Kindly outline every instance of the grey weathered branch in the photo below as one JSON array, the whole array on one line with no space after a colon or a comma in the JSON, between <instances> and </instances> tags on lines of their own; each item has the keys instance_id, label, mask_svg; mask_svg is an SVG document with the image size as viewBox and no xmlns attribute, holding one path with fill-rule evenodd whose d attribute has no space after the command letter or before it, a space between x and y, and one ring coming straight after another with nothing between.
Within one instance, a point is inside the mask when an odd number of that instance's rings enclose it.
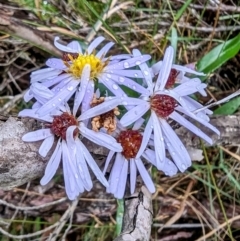
<instances>
[{"instance_id":1,"label":"grey weathered branch","mask_svg":"<svg viewBox=\"0 0 240 241\"><path fill-rule=\"evenodd\" d=\"M25 143L21 140L22 135L37 128L40 128L36 121L27 119L19 119L10 117L6 122L0 121L0 188L7 189L12 189L12 188L23 184L34 179L42 176L51 152L49 154L46 158L42 158L38 153L41 142ZM211 123L221 131L221 136L219 137L211 132L211 130L204 128L205 133L211 137L216 145L239 145L240 127L240 116L218 116L211 118ZM176 131L186 146L190 148L199 148L201 145L199 138L186 129L182 127L176 130ZM90 142L84 141L90 152L96 154L106 156L107 150Z\"/></svg>"},{"instance_id":2,"label":"grey weathered branch","mask_svg":"<svg viewBox=\"0 0 240 241\"><path fill-rule=\"evenodd\" d=\"M152 220L153 215L152 202L152 196L146 187L142 186L139 191L135 193L131 196L127 198L125 198L124 209L123 225L121 234L113 241L139 241L137 240L146 241L150 239Z\"/></svg>"}]
</instances>

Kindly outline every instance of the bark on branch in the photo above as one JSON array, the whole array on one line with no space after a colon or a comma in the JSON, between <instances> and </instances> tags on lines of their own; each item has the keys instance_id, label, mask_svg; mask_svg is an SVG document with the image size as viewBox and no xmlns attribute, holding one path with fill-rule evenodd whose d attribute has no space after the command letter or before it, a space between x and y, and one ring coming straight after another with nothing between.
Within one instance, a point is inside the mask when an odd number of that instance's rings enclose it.
<instances>
[{"instance_id":1,"label":"bark on branch","mask_svg":"<svg viewBox=\"0 0 240 241\"><path fill-rule=\"evenodd\" d=\"M139 191L135 193L131 196L125 199L124 210L123 225L121 234L113 241L136 241L140 240L143 241L147 241L150 239L152 220L153 215L152 204L152 196L146 187L142 186Z\"/></svg>"}]
</instances>

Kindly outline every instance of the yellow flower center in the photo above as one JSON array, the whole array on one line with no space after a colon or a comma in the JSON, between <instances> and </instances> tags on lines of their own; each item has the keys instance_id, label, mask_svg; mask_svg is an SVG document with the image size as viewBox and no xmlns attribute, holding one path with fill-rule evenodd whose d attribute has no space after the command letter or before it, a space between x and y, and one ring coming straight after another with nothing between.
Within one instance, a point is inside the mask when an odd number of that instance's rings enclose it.
<instances>
[{"instance_id":1,"label":"yellow flower center","mask_svg":"<svg viewBox=\"0 0 240 241\"><path fill-rule=\"evenodd\" d=\"M108 63L109 62L108 60L104 61L102 61L102 59L97 58L94 54L88 55L87 54L83 55L79 54L77 57L70 54L68 54L68 57L71 62L72 63L66 62L65 63L68 68L69 66L68 72L72 74L75 78L80 78L82 74L82 72L86 64L89 64L91 68L90 74L90 78L92 79L96 79L98 76L103 70Z\"/></svg>"}]
</instances>

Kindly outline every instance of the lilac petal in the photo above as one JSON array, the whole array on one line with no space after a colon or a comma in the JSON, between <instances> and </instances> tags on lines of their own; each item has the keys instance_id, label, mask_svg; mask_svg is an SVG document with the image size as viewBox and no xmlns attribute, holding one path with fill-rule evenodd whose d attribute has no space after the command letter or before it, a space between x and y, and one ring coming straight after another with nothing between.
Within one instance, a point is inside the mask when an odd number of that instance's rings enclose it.
<instances>
[{"instance_id":1,"label":"lilac petal","mask_svg":"<svg viewBox=\"0 0 240 241\"><path fill-rule=\"evenodd\" d=\"M78 41L74 41L70 42L68 45L67 43L67 47L72 49L72 51L76 51L73 53L78 53L82 54L82 50L81 46Z\"/></svg>"},{"instance_id":2,"label":"lilac petal","mask_svg":"<svg viewBox=\"0 0 240 241\"><path fill-rule=\"evenodd\" d=\"M120 77L114 74L110 74L112 75L109 75L110 80L111 79L118 84L126 86L135 91L142 94L149 95L149 91L145 88L133 80L129 78L124 77ZM108 74L107 75L108 77ZM103 77L104 79L104 76Z\"/></svg>"},{"instance_id":3,"label":"lilac petal","mask_svg":"<svg viewBox=\"0 0 240 241\"><path fill-rule=\"evenodd\" d=\"M64 158L68 160L67 165L71 174L72 179L72 183L74 187L77 191L81 193L84 192L84 187L82 183L82 179L81 176L78 175L78 171L76 157L76 152L71 150L73 149L67 144L65 140L63 140L62 143L62 148L65 148L65 151L63 151L63 160ZM76 149L76 143L74 143L74 149Z\"/></svg>"},{"instance_id":4,"label":"lilac petal","mask_svg":"<svg viewBox=\"0 0 240 241\"><path fill-rule=\"evenodd\" d=\"M113 69L115 70L126 69L142 64L142 63L147 61L152 58L151 57L150 55L142 55L139 57L135 57L122 61L119 62L111 65L109 65L104 69L111 71Z\"/></svg>"},{"instance_id":5,"label":"lilac petal","mask_svg":"<svg viewBox=\"0 0 240 241\"><path fill-rule=\"evenodd\" d=\"M76 144L74 136L74 131L79 127L77 126L70 126L67 128L66 135L66 142L69 150L71 150L71 154L72 152L75 156L76 152Z\"/></svg>"},{"instance_id":6,"label":"lilac petal","mask_svg":"<svg viewBox=\"0 0 240 241\"><path fill-rule=\"evenodd\" d=\"M117 81L118 82L123 82L125 81L121 79L121 77L139 78L143 78L144 77L142 71L140 70L119 70L111 69L111 71L109 69L105 72L104 70L104 73L107 74L108 79L109 78L111 78L112 74L113 74L118 77L115 78L119 78Z\"/></svg>"},{"instance_id":7,"label":"lilac petal","mask_svg":"<svg viewBox=\"0 0 240 241\"><path fill-rule=\"evenodd\" d=\"M39 82L43 82L52 81L50 80L56 77L61 74L62 70L58 70L51 68L41 69L41 72L37 73L36 72L38 71L35 71L35 74L32 73L30 76L31 78L31 83ZM46 71L42 71L43 70L44 70Z\"/></svg>"},{"instance_id":8,"label":"lilac petal","mask_svg":"<svg viewBox=\"0 0 240 241\"><path fill-rule=\"evenodd\" d=\"M94 51L92 50L95 50L98 45L105 39L105 38L101 36L97 38L93 41L91 43L88 47L86 52L88 53L86 54L90 54Z\"/></svg>"},{"instance_id":9,"label":"lilac petal","mask_svg":"<svg viewBox=\"0 0 240 241\"><path fill-rule=\"evenodd\" d=\"M163 90L165 86L169 76L172 66L173 58L174 54L174 50L172 46L169 46L166 50L165 54L164 55L163 63L161 67L161 69L158 76L155 87L155 91L159 90Z\"/></svg>"},{"instance_id":10,"label":"lilac petal","mask_svg":"<svg viewBox=\"0 0 240 241\"><path fill-rule=\"evenodd\" d=\"M158 61L160 62L155 63L151 68L154 75L157 75L162 67L163 61Z\"/></svg>"},{"instance_id":11,"label":"lilac petal","mask_svg":"<svg viewBox=\"0 0 240 241\"><path fill-rule=\"evenodd\" d=\"M79 83L78 81L72 80L69 84L65 86L65 89L57 94L52 98L37 111L37 113L41 116L42 116L50 112L60 105L62 103L65 101L66 101L67 97L69 98L69 95L73 95L76 90L76 88Z\"/></svg>"},{"instance_id":12,"label":"lilac petal","mask_svg":"<svg viewBox=\"0 0 240 241\"><path fill-rule=\"evenodd\" d=\"M42 117L39 117L38 113L37 115L36 113L36 109L25 109L21 111L20 111L18 115L20 117L26 117L33 118L35 119L44 121L52 123L51 122L53 121L53 117L49 115L46 115Z\"/></svg>"},{"instance_id":13,"label":"lilac petal","mask_svg":"<svg viewBox=\"0 0 240 241\"><path fill-rule=\"evenodd\" d=\"M197 127L183 117L181 115L174 111L170 116L170 117L186 128L195 134L203 139L211 145L213 144L213 143L212 139L203 132ZM207 124L211 125L208 123L207 123ZM218 131L217 128L216 131Z\"/></svg>"},{"instance_id":14,"label":"lilac petal","mask_svg":"<svg viewBox=\"0 0 240 241\"><path fill-rule=\"evenodd\" d=\"M174 64L173 63L172 68L182 72L190 73L195 75L204 76L205 76L205 74L201 72L199 72L184 66Z\"/></svg>"},{"instance_id":15,"label":"lilac petal","mask_svg":"<svg viewBox=\"0 0 240 241\"><path fill-rule=\"evenodd\" d=\"M35 109L36 112L36 109L40 108L42 105L40 102L36 101L32 106L32 109Z\"/></svg>"},{"instance_id":16,"label":"lilac petal","mask_svg":"<svg viewBox=\"0 0 240 241\"><path fill-rule=\"evenodd\" d=\"M64 64L63 60L55 58L51 58L46 61L46 65L52 68L59 70L67 70L67 66Z\"/></svg>"},{"instance_id":17,"label":"lilac petal","mask_svg":"<svg viewBox=\"0 0 240 241\"><path fill-rule=\"evenodd\" d=\"M62 150L61 145L60 138L55 149L46 167L44 176L42 178L40 181L41 186L42 185L45 185L52 179L56 172L59 166L61 159Z\"/></svg>"},{"instance_id":18,"label":"lilac petal","mask_svg":"<svg viewBox=\"0 0 240 241\"><path fill-rule=\"evenodd\" d=\"M60 92L63 91L63 90L68 83L69 85L69 82L73 81L77 81L79 80L74 80L73 77L68 75L66 79L62 80L52 88L51 89L54 93L55 94Z\"/></svg>"},{"instance_id":19,"label":"lilac petal","mask_svg":"<svg viewBox=\"0 0 240 241\"><path fill-rule=\"evenodd\" d=\"M150 104L147 102L144 103L139 105L138 105L130 110L121 118L120 122L123 126L127 126L131 124L135 121L142 117L149 109L150 108Z\"/></svg>"},{"instance_id":20,"label":"lilac petal","mask_svg":"<svg viewBox=\"0 0 240 241\"><path fill-rule=\"evenodd\" d=\"M165 149L164 140L160 124L159 120L155 112L153 110L151 113L152 123L153 121L154 139L154 144L156 156L156 167L159 169L161 169L164 164L164 163L166 156Z\"/></svg>"},{"instance_id":21,"label":"lilac petal","mask_svg":"<svg viewBox=\"0 0 240 241\"><path fill-rule=\"evenodd\" d=\"M112 158L115 153L114 151L109 151L109 153L105 162L103 173L105 175L110 162Z\"/></svg>"},{"instance_id":22,"label":"lilac petal","mask_svg":"<svg viewBox=\"0 0 240 241\"><path fill-rule=\"evenodd\" d=\"M28 102L34 97L30 90L31 89L27 90L25 94L24 95L24 101L27 102Z\"/></svg>"},{"instance_id":23,"label":"lilac petal","mask_svg":"<svg viewBox=\"0 0 240 241\"><path fill-rule=\"evenodd\" d=\"M85 127L86 126L82 123L80 123L80 127L79 128L80 132L82 135L83 136L89 140L97 144L105 147L113 151L120 152L122 151L122 147L118 142L117 144L116 139L109 135L104 133L92 131Z\"/></svg>"},{"instance_id":24,"label":"lilac petal","mask_svg":"<svg viewBox=\"0 0 240 241\"><path fill-rule=\"evenodd\" d=\"M207 127L217 134L218 135L220 135L220 131L215 127L209 123L202 118L196 115L195 115L191 112L187 111L183 108L180 106L179 106L175 109L185 114L199 122L203 125Z\"/></svg>"},{"instance_id":25,"label":"lilac petal","mask_svg":"<svg viewBox=\"0 0 240 241\"><path fill-rule=\"evenodd\" d=\"M112 193L116 193L119 183L120 179L121 171L123 167L125 160L123 156L119 153L117 153L116 158L111 171L111 179L109 179L109 191Z\"/></svg>"},{"instance_id":26,"label":"lilac petal","mask_svg":"<svg viewBox=\"0 0 240 241\"><path fill-rule=\"evenodd\" d=\"M135 190L136 185L137 169L135 162L134 158L133 160L132 158L130 161L130 193L133 194Z\"/></svg>"},{"instance_id":27,"label":"lilac petal","mask_svg":"<svg viewBox=\"0 0 240 241\"><path fill-rule=\"evenodd\" d=\"M134 124L132 128L132 130L139 130L145 121L143 118L141 118L137 120Z\"/></svg>"},{"instance_id":28,"label":"lilac petal","mask_svg":"<svg viewBox=\"0 0 240 241\"><path fill-rule=\"evenodd\" d=\"M79 116L78 120L83 120L91 118L102 114L112 110L117 106L121 104L122 100L119 98L111 98L113 99L106 100L102 103L88 110Z\"/></svg>"},{"instance_id":29,"label":"lilac petal","mask_svg":"<svg viewBox=\"0 0 240 241\"><path fill-rule=\"evenodd\" d=\"M166 157L166 161L165 164L162 169L162 171L166 174L164 175L172 176L176 174L177 174L178 170L174 163L170 160L167 158Z\"/></svg>"},{"instance_id":30,"label":"lilac petal","mask_svg":"<svg viewBox=\"0 0 240 241\"><path fill-rule=\"evenodd\" d=\"M178 95L182 96L186 96L194 93L199 92L204 95L205 91L201 91L208 85L201 83L201 80L197 78L195 78L190 81L186 82L183 83L174 88L174 92L178 93Z\"/></svg>"},{"instance_id":31,"label":"lilac petal","mask_svg":"<svg viewBox=\"0 0 240 241\"><path fill-rule=\"evenodd\" d=\"M34 71L30 74L30 77L34 77L41 76L47 73L51 74L55 69L53 68L44 68L42 69L41 69Z\"/></svg>"},{"instance_id":32,"label":"lilac petal","mask_svg":"<svg viewBox=\"0 0 240 241\"><path fill-rule=\"evenodd\" d=\"M101 58L105 57L106 54L111 48L114 44L114 42L110 42L106 44L96 55L97 58Z\"/></svg>"},{"instance_id":33,"label":"lilac petal","mask_svg":"<svg viewBox=\"0 0 240 241\"><path fill-rule=\"evenodd\" d=\"M169 124L168 124L166 120L160 119L162 127L162 129L164 133L164 137L166 144L166 146L170 153L175 163L178 167L181 172L184 172L188 166L189 167L191 164L191 160L189 155L186 149L181 141Z\"/></svg>"},{"instance_id":34,"label":"lilac petal","mask_svg":"<svg viewBox=\"0 0 240 241\"><path fill-rule=\"evenodd\" d=\"M82 180L84 187L87 191L90 191L92 189L93 185L91 177L86 163L82 148L79 139L76 139L77 152L76 153L76 164L78 172Z\"/></svg>"},{"instance_id":35,"label":"lilac petal","mask_svg":"<svg viewBox=\"0 0 240 241\"><path fill-rule=\"evenodd\" d=\"M144 182L150 193L154 193L156 190L153 182L148 172L143 164L141 159L139 158L140 159L136 159L135 162L137 166L139 172L142 178L142 179Z\"/></svg>"},{"instance_id":36,"label":"lilac petal","mask_svg":"<svg viewBox=\"0 0 240 241\"><path fill-rule=\"evenodd\" d=\"M46 129L42 129L31 132L30 132L26 134L22 137L22 140L26 142L33 142L37 141L42 140L52 135L53 135L50 129L48 128Z\"/></svg>"},{"instance_id":37,"label":"lilac petal","mask_svg":"<svg viewBox=\"0 0 240 241\"><path fill-rule=\"evenodd\" d=\"M196 101L191 98L192 97L184 96L186 97L182 97L187 104L188 108L191 112L193 112L199 108L201 108L204 106L202 105ZM212 114L212 111L208 109L205 110L201 111L197 113L194 113L196 116L202 119L207 122L211 121L210 120L209 116L207 116ZM176 107L176 110L178 110L178 107Z\"/></svg>"},{"instance_id":38,"label":"lilac petal","mask_svg":"<svg viewBox=\"0 0 240 241\"><path fill-rule=\"evenodd\" d=\"M76 92L75 97L73 109L73 115L75 116L80 105L81 104L84 97L85 96L88 85L89 80L90 76L90 73L91 69L89 64L86 64L83 69L81 77L79 90ZM93 87L94 89L94 84ZM91 84L90 86L92 86Z\"/></svg>"},{"instance_id":39,"label":"lilac petal","mask_svg":"<svg viewBox=\"0 0 240 241\"><path fill-rule=\"evenodd\" d=\"M117 189L114 195L116 198L121 199L123 198L125 191L127 178L128 172L128 163L129 163L125 158L124 162L121 172L119 180L119 184Z\"/></svg>"},{"instance_id":40,"label":"lilac petal","mask_svg":"<svg viewBox=\"0 0 240 241\"><path fill-rule=\"evenodd\" d=\"M126 93L114 82L110 79L106 78L105 79L105 74L104 74L98 78L99 82L100 83L104 84L115 96L124 97L126 96Z\"/></svg>"},{"instance_id":41,"label":"lilac petal","mask_svg":"<svg viewBox=\"0 0 240 241\"><path fill-rule=\"evenodd\" d=\"M72 165L72 161L70 158L67 146L64 140L62 143L62 154L63 172L64 176L65 188L67 195L70 200L74 200L78 195L80 190L76 183L76 178L74 174L74 172L72 172L72 168L69 166ZM83 192L84 190L82 187L81 191Z\"/></svg>"},{"instance_id":42,"label":"lilac petal","mask_svg":"<svg viewBox=\"0 0 240 241\"><path fill-rule=\"evenodd\" d=\"M147 89L148 89L151 95L153 93L153 89L152 76L151 71L146 63L143 63L139 65L140 68L143 74L144 79L148 87ZM137 49L133 49L133 55L134 57L141 56L141 52L138 50Z\"/></svg>"},{"instance_id":43,"label":"lilac petal","mask_svg":"<svg viewBox=\"0 0 240 241\"><path fill-rule=\"evenodd\" d=\"M129 54L118 54L120 55L115 55L110 57L111 63L110 61L110 65L113 61L111 60L117 60L130 59L131 57L131 55Z\"/></svg>"},{"instance_id":44,"label":"lilac petal","mask_svg":"<svg viewBox=\"0 0 240 241\"><path fill-rule=\"evenodd\" d=\"M99 168L95 161L91 155L88 150L83 143L79 141L78 144L79 146L80 144L82 151L83 149L83 154L88 164L92 171L95 175L98 180L106 187L108 186L108 183L104 176L102 172Z\"/></svg>"},{"instance_id":45,"label":"lilac petal","mask_svg":"<svg viewBox=\"0 0 240 241\"><path fill-rule=\"evenodd\" d=\"M155 151L154 151L150 149L146 149L144 153L142 155L148 162L155 166L156 166L156 156Z\"/></svg>"},{"instance_id":46,"label":"lilac petal","mask_svg":"<svg viewBox=\"0 0 240 241\"><path fill-rule=\"evenodd\" d=\"M43 85L39 83L33 83L30 88L30 89L34 96L39 96L43 98L48 99L52 98L54 95L54 94L50 89Z\"/></svg>"},{"instance_id":47,"label":"lilac petal","mask_svg":"<svg viewBox=\"0 0 240 241\"><path fill-rule=\"evenodd\" d=\"M57 36L58 37L55 37L54 41L54 45L60 50L64 52L75 53L76 53L76 50L71 48L72 47L68 47L59 43L58 40L61 39Z\"/></svg>"},{"instance_id":48,"label":"lilac petal","mask_svg":"<svg viewBox=\"0 0 240 241\"><path fill-rule=\"evenodd\" d=\"M81 113L83 113L88 110L90 109L90 104L93 98L94 92L94 83L93 81L89 81L87 85L87 86L84 97L82 103L81 109Z\"/></svg>"},{"instance_id":49,"label":"lilac petal","mask_svg":"<svg viewBox=\"0 0 240 241\"><path fill-rule=\"evenodd\" d=\"M47 137L42 143L39 149L39 154L44 157L46 157L47 154L53 145L55 137L54 139L54 135L50 135L52 136Z\"/></svg>"},{"instance_id":50,"label":"lilac petal","mask_svg":"<svg viewBox=\"0 0 240 241\"><path fill-rule=\"evenodd\" d=\"M55 77L56 78L49 79L44 82L42 82L43 85L47 87L51 87L54 86L54 87L58 84L64 82L62 83L66 83L66 81L70 81L72 78L68 73L64 73L66 74L62 74ZM53 90L56 88L51 89ZM70 76L70 78L68 77Z\"/></svg>"},{"instance_id":51,"label":"lilac petal","mask_svg":"<svg viewBox=\"0 0 240 241\"><path fill-rule=\"evenodd\" d=\"M136 156L136 158L140 158L142 154L145 150L148 144L151 134L153 130L153 127L152 118L150 115L150 117L145 128L143 136L141 145Z\"/></svg>"}]
</instances>

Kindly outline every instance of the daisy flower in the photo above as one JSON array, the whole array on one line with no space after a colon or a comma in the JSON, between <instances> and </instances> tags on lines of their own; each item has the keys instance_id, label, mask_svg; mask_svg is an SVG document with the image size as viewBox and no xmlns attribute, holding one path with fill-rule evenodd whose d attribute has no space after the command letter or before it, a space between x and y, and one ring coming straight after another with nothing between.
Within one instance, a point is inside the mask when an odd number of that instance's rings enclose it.
<instances>
[{"instance_id":1,"label":"daisy flower","mask_svg":"<svg viewBox=\"0 0 240 241\"><path fill-rule=\"evenodd\" d=\"M127 180L128 174L130 178L130 191L132 195L135 190L137 175L139 173L144 183L150 192L153 193L155 192L155 187L153 182L143 162L143 158L151 164L156 165L155 158L155 152L148 147L143 150L140 148L143 138L141 131L133 129L126 129L118 130L117 141L121 144L123 149L122 152L118 152L110 151L107 157L103 173L106 173L108 167L111 161L113 162L108 183L109 181L109 186L106 191L115 195L113 196L119 199L123 198L125 192ZM164 171L166 175L173 175L177 173L177 169L173 162L166 158L166 162L162 167L162 171Z\"/></svg>"},{"instance_id":2,"label":"daisy flower","mask_svg":"<svg viewBox=\"0 0 240 241\"><path fill-rule=\"evenodd\" d=\"M82 113L90 108L90 101L92 100L96 81L103 84L116 96L126 96L125 92L118 85L124 85L142 94L146 94L147 90L141 85L135 82L132 78L143 78L143 75L141 71L133 68L145 62L151 58L150 55L143 55L135 57L128 54L106 57L107 51L113 46L113 42L108 43L97 52L96 49L104 39L103 37L96 38L87 48L85 52L83 51L81 46L77 41L73 41L66 46L59 43L59 37L56 37L54 41L55 46L60 50L63 51L62 59L54 58L49 59L46 63L48 68L39 70L32 73L31 78L31 84L38 83L50 89L55 95L47 102L40 107L37 113L42 116L53 110L61 104L67 101L75 94L75 109L72 110L75 115L81 103ZM25 102L36 96L33 92L34 85L25 95ZM38 95L42 94L36 91Z\"/></svg>"},{"instance_id":3,"label":"daisy flower","mask_svg":"<svg viewBox=\"0 0 240 241\"><path fill-rule=\"evenodd\" d=\"M159 69L159 73L156 82L152 82L152 76L145 76L148 85L149 95L142 95L138 102L142 99L140 104L135 104L135 107L131 109L121 118L120 123L124 126L128 126L143 117L147 112L149 117L147 122L143 136L143 140L140 149L141 151L145 149L153 131L153 138L156 156L156 167L161 170L165 164L166 160L166 154L165 149L167 149L171 156L174 162L181 172L184 172L191 164L191 159L185 147L169 123L169 119L172 119L209 143L212 144L212 140L206 134L184 117L184 115L193 119L212 130L219 135L219 131L209 123L205 116L208 112L205 110L201 114L204 118L193 113L192 110L197 106L196 101L190 101L188 96L197 92L204 94L206 85L204 85L199 78L187 79L174 88L175 81L174 80L176 73L172 74L172 67L176 68L180 71L184 71L187 69L178 67L172 64L174 51L172 47L168 47L165 54ZM148 68L145 64L141 64L140 67L143 71ZM190 73L194 72L193 70L189 70ZM136 158L140 157L138 154ZM190 103L193 105L190 107Z\"/></svg>"},{"instance_id":4,"label":"daisy flower","mask_svg":"<svg viewBox=\"0 0 240 241\"><path fill-rule=\"evenodd\" d=\"M49 151L54 145L54 141L57 140L57 144L54 151L49 160L44 175L41 180L41 185L46 185L54 176L57 170L61 160L62 160L64 179L66 192L69 199L73 200L81 193L85 190L89 191L93 185L88 168L89 167L102 184L107 187L108 183L101 171L86 147L79 138L80 135L97 144L105 147L112 151L122 151L122 147L113 137L101 132L98 133L88 129L83 122L78 120L81 116L77 118L72 114L67 104L59 110L55 110L53 114L48 114L41 117L36 113L36 109L26 109L20 112L18 116L32 118L46 122L45 128L28 133L23 136L21 140L28 142L33 142L43 140L43 141L39 149L39 154L44 157L46 156Z\"/></svg>"}]
</instances>

